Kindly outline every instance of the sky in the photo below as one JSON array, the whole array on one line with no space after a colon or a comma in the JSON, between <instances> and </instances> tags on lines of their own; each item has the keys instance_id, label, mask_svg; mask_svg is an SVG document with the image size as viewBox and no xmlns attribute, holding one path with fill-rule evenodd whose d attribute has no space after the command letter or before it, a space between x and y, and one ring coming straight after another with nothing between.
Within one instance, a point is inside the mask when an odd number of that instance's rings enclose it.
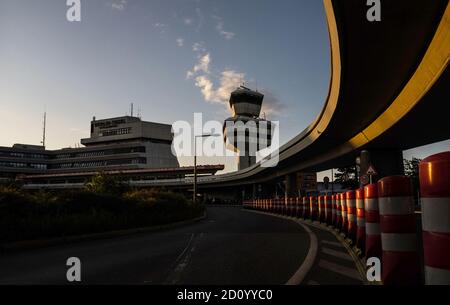
<instances>
[{"instance_id":1,"label":"sky","mask_svg":"<svg viewBox=\"0 0 450 305\"><path fill-rule=\"evenodd\" d=\"M322 1L314 0L126 0L81 0L81 22L69 22L65 16L69 7L64 0L0 0L0 120L2 124L0 146L10 146L16 143L40 144L42 136L42 114L47 111L46 148L54 149L78 145L81 138L89 137L90 121L94 115L98 119L129 114L129 103L134 103L135 115L139 110L143 120L172 124L179 120L193 122L194 113L203 113L203 121L216 120L221 122L230 115L228 104L229 92L242 83L265 94L263 111L267 119L280 121L280 144L285 143L309 125L322 109L328 88L330 76L330 56L328 34ZM218 157L214 158L200 157L198 163L203 164L223 163L227 172L237 170L235 158ZM448 150L450 141L408 152L408 156L422 156L435 149ZM179 157L180 165L192 165L192 157Z\"/></svg>"}]
</instances>

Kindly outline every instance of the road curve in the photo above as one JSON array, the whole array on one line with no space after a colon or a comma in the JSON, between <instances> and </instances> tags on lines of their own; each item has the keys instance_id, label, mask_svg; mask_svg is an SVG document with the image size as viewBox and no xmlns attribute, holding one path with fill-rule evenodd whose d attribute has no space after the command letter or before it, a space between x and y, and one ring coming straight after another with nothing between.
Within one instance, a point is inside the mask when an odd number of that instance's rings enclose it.
<instances>
[{"instance_id":1,"label":"road curve","mask_svg":"<svg viewBox=\"0 0 450 305\"><path fill-rule=\"evenodd\" d=\"M269 216L246 212L237 207L209 207L207 219L194 224L174 229L102 240L92 241L15 253L1 254L0 259L0 284L66 284L66 260L70 257L78 257L81 261L81 274L82 284L261 284L285 284L301 265L307 254L310 241L308 235L301 226L293 222Z\"/></svg>"}]
</instances>

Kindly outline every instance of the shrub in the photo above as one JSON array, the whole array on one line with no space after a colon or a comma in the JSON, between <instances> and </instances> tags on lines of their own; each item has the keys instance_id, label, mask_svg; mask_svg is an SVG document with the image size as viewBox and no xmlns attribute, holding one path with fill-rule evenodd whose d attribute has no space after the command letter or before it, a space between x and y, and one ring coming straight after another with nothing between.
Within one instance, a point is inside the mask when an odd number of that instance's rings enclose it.
<instances>
[{"instance_id":1,"label":"shrub","mask_svg":"<svg viewBox=\"0 0 450 305\"><path fill-rule=\"evenodd\" d=\"M0 187L0 241L7 241L64 236L78 234L85 234L136 227L158 225L188 219L201 215L204 209L203 205L194 205L180 194L153 189L147 190L127 190L119 185L117 189L109 180L102 178L95 179L95 184L82 190L58 192L41 191L34 193L29 193L18 189L7 187ZM113 185L114 192L105 187ZM101 179L101 183L96 183Z\"/></svg>"}]
</instances>

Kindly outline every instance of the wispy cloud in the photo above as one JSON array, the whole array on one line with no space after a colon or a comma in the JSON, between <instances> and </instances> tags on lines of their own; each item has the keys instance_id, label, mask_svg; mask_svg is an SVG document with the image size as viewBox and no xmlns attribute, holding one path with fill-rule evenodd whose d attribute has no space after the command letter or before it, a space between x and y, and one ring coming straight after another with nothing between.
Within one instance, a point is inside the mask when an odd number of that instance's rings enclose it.
<instances>
[{"instance_id":1,"label":"wispy cloud","mask_svg":"<svg viewBox=\"0 0 450 305\"><path fill-rule=\"evenodd\" d=\"M264 94L264 98L262 107L261 112L261 116L264 114L274 116L278 116L282 114L286 107L286 105L281 102L276 95L271 90L267 89L261 89L260 92ZM270 119L272 118L267 118Z\"/></svg>"},{"instance_id":2,"label":"wispy cloud","mask_svg":"<svg viewBox=\"0 0 450 305\"><path fill-rule=\"evenodd\" d=\"M177 38L176 41L178 47L183 47L184 45L184 39L182 38Z\"/></svg>"},{"instance_id":3,"label":"wispy cloud","mask_svg":"<svg viewBox=\"0 0 450 305\"><path fill-rule=\"evenodd\" d=\"M200 53L204 53L206 52L206 48L204 46L203 42L197 42L193 44L192 49L195 52Z\"/></svg>"},{"instance_id":4,"label":"wispy cloud","mask_svg":"<svg viewBox=\"0 0 450 305\"><path fill-rule=\"evenodd\" d=\"M183 22L184 22L185 25L192 25L193 23L193 19L191 18L184 18Z\"/></svg>"},{"instance_id":5,"label":"wispy cloud","mask_svg":"<svg viewBox=\"0 0 450 305\"><path fill-rule=\"evenodd\" d=\"M208 53L204 55L199 57L199 61L198 62L191 70L187 72L187 78L190 78L197 74L197 73L202 72L208 74L209 72L209 66L211 61L210 54Z\"/></svg>"},{"instance_id":6,"label":"wispy cloud","mask_svg":"<svg viewBox=\"0 0 450 305\"><path fill-rule=\"evenodd\" d=\"M116 10L122 11L127 8L126 7L128 3L127 0L117 0L111 3L111 7Z\"/></svg>"},{"instance_id":7,"label":"wispy cloud","mask_svg":"<svg viewBox=\"0 0 450 305\"><path fill-rule=\"evenodd\" d=\"M228 102L229 98L232 91L239 87L242 83L242 81L245 77L245 73L240 73L233 70L223 70L220 75L219 84L216 88L213 82L208 75L200 75L195 78L195 84L200 90L206 102L217 103L229 109Z\"/></svg>"},{"instance_id":8,"label":"wispy cloud","mask_svg":"<svg viewBox=\"0 0 450 305\"><path fill-rule=\"evenodd\" d=\"M214 15L211 17L217 22L216 27L217 32L227 40L230 40L234 38L235 37L235 33L234 32L226 31L224 28L224 22L222 18L218 16Z\"/></svg>"},{"instance_id":9,"label":"wispy cloud","mask_svg":"<svg viewBox=\"0 0 450 305\"><path fill-rule=\"evenodd\" d=\"M198 6L195 10L196 11L197 19L197 25L196 32L199 32L203 25L204 19L204 17L202 11Z\"/></svg>"},{"instance_id":10,"label":"wispy cloud","mask_svg":"<svg viewBox=\"0 0 450 305\"><path fill-rule=\"evenodd\" d=\"M160 22L156 23L153 26L160 31L161 34L165 33L165 29L167 26L166 24L162 23L158 23Z\"/></svg>"},{"instance_id":11,"label":"wispy cloud","mask_svg":"<svg viewBox=\"0 0 450 305\"><path fill-rule=\"evenodd\" d=\"M226 69L221 72L218 77L214 77L210 70L211 60L210 54L208 53L205 55L200 57L198 63L187 73L187 77L190 78L195 77L195 86L199 88L203 97L206 102L215 103L222 105L227 109L229 109L229 100L231 92L246 82L246 77L245 73L230 69ZM276 116L281 114L285 107L274 93L267 89L263 89L259 91L264 94L264 99L261 114Z\"/></svg>"}]
</instances>

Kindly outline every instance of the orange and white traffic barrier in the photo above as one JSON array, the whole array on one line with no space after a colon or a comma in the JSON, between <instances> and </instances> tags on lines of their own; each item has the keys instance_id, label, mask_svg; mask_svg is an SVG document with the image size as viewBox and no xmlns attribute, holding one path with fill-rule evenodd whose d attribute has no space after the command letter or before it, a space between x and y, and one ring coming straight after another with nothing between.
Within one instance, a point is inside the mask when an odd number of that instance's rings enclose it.
<instances>
[{"instance_id":1,"label":"orange and white traffic barrier","mask_svg":"<svg viewBox=\"0 0 450 305\"><path fill-rule=\"evenodd\" d=\"M422 209L422 228L424 251L425 279L425 284L438 285L450 285L450 152L444 152L427 157L419 163L419 171Z\"/></svg>"},{"instance_id":2,"label":"orange and white traffic barrier","mask_svg":"<svg viewBox=\"0 0 450 305\"><path fill-rule=\"evenodd\" d=\"M295 199L294 197L290 197L289 200L290 211L289 216L293 217L294 215L295 217L295 210L296 208L295 203Z\"/></svg>"},{"instance_id":3,"label":"orange and white traffic barrier","mask_svg":"<svg viewBox=\"0 0 450 305\"><path fill-rule=\"evenodd\" d=\"M325 195L327 196L324 196L325 215L325 220L326 224L331 225L332 217L332 197L329 195Z\"/></svg>"},{"instance_id":4,"label":"orange and white traffic barrier","mask_svg":"<svg viewBox=\"0 0 450 305\"><path fill-rule=\"evenodd\" d=\"M331 196L332 200L332 214L331 225L334 227L336 227L337 222L336 207L336 195L334 194Z\"/></svg>"},{"instance_id":5,"label":"orange and white traffic barrier","mask_svg":"<svg viewBox=\"0 0 450 305\"><path fill-rule=\"evenodd\" d=\"M347 212L346 197L346 193L340 193L339 196L341 207L341 214L342 222L341 231L345 234L347 234L348 230L348 223Z\"/></svg>"},{"instance_id":6,"label":"orange and white traffic barrier","mask_svg":"<svg viewBox=\"0 0 450 305\"><path fill-rule=\"evenodd\" d=\"M285 210L286 206L285 198L283 197L279 199L280 207L280 214L283 215L285 214Z\"/></svg>"},{"instance_id":7,"label":"orange and white traffic barrier","mask_svg":"<svg viewBox=\"0 0 450 305\"><path fill-rule=\"evenodd\" d=\"M325 207L324 196L322 195L318 197L318 220L322 223L326 222L325 221Z\"/></svg>"},{"instance_id":8,"label":"orange and white traffic barrier","mask_svg":"<svg viewBox=\"0 0 450 305\"><path fill-rule=\"evenodd\" d=\"M347 233L349 238L355 243L356 241L357 218L356 213L356 195L354 190L350 190L352 191L347 191L345 195L346 199L347 217Z\"/></svg>"},{"instance_id":9,"label":"orange and white traffic barrier","mask_svg":"<svg viewBox=\"0 0 450 305\"><path fill-rule=\"evenodd\" d=\"M364 198L366 234L365 253L366 259L372 257L376 257L382 259L381 239L380 220L378 200L378 186L375 182L374 184L369 184L364 187Z\"/></svg>"},{"instance_id":10,"label":"orange and white traffic barrier","mask_svg":"<svg viewBox=\"0 0 450 305\"><path fill-rule=\"evenodd\" d=\"M361 251L363 254L365 251L365 239L366 235L365 226L365 219L364 196L364 188L360 188L355 191L356 198L356 210L357 222L356 241L356 245Z\"/></svg>"},{"instance_id":11,"label":"orange and white traffic barrier","mask_svg":"<svg viewBox=\"0 0 450 305\"><path fill-rule=\"evenodd\" d=\"M309 218L310 214L310 209L309 198L305 196L303 198L303 218L305 219Z\"/></svg>"},{"instance_id":12,"label":"orange and white traffic barrier","mask_svg":"<svg viewBox=\"0 0 450 305\"><path fill-rule=\"evenodd\" d=\"M339 230L343 229L342 228L342 216L341 199L340 194L335 194L336 210L336 228Z\"/></svg>"},{"instance_id":13,"label":"orange and white traffic barrier","mask_svg":"<svg viewBox=\"0 0 450 305\"><path fill-rule=\"evenodd\" d=\"M318 215L318 210L317 197L313 196L310 196L310 219L313 221L317 219Z\"/></svg>"},{"instance_id":14,"label":"orange and white traffic barrier","mask_svg":"<svg viewBox=\"0 0 450 305\"><path fill-rule=\"evenodd\" d=\"M410 179L405 176L389 176L378 181L378 189L380 220L382 251L382 279L385 284L392 284L396 285L405 284L420 284L420 272L416 228L416 217L414 213L414 204L412 186Z\"/></svg>"},{"instance_id":15,"label":"orange and white traffic barrier","mask_svg":"<svg viewBox=\"0 0 450 305\"><path fill-rule=\"evenodd\" d=\"M297 197L295 197L295 217L298 218L300 217L300 210L301 198Z\"/></svg>"}]
</instances>

